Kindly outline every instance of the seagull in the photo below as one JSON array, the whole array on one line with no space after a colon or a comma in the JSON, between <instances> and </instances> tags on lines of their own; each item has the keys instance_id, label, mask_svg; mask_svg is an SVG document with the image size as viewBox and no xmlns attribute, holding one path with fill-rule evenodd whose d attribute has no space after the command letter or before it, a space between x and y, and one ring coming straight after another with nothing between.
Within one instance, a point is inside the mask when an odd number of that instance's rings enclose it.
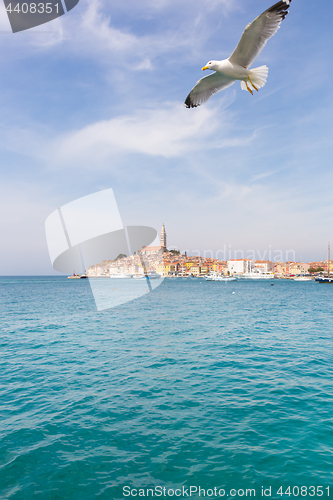
<instances>
[{"instance_id":1,"label":"seagull","mask_svg":"<svg viewBox=\"0 0 333 500\"><path fill-rule=\"evenodd\" d=\"M256 59L268 41L277 31L288 13L289 6L292 0L281 0L264 12L251 23L247 25L237 46L229 58L219 61L213 60L208 62L201 70L211 69L215 72L199 80L187 97L185 101L185 107L190 108L196 107L205 102L213 95L222 90L232 85L238 80L240 80L242 90L248 90L253 96L253 90L257 91L264 86L267 80L268 73L268 69L267 65L251 69L248 68Z\"/></svg>"}]
</instances>

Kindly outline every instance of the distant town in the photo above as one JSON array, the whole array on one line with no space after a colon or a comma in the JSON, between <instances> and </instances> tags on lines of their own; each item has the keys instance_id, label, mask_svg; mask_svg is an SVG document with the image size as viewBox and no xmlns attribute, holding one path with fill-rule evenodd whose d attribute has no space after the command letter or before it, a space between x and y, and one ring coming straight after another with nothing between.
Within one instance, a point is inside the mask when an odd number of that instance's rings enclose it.
<instances>
[{"instance_id":1,"label":"distant town","mask_svg":"<svg viewBox=\"0 0 333 500\"><path fill-rule=\"evenodd\" d=\"M222 260L198 256L189 256L181 253L177 250L168 250L166 232L163 224L160 238L161 242L160 246L150 246L144 247L130 256L121 254L114 260L105 260L101 263L89 267L86 273L87 277L130 276L138 277L153 273L166 277L185 277L192 276L196 277L205 276L213 272L228 276L269 277L277 277L286 278L290 277L332 272L333 268L333 261L329 260L308 263L304 262L274 262L267 260L239 259Z\"/></svg>"}]
</instances>

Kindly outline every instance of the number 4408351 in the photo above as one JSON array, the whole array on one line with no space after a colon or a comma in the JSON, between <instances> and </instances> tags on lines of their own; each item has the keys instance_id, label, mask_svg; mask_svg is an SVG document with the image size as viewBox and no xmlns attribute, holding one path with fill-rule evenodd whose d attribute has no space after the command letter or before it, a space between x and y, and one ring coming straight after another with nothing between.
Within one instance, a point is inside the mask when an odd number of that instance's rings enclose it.
<instances>
[{"instance_id":1,"label":"number 4408351","mask_svg":"<svg viewBox=\"0 0 333 500\"><path fill-rule=\"evenodd\" d=\"M18 13L22 12L23 14L28 13L28 12L33 14L36 13L42 14L43 13L48 13L48 14L52 13L54 7L56 13L59 13L59 8L58 3L53 6L53 5L52 3L37 3L39 4L33 3L23 3L21 6L18 2L12 9L12 4L10 3L6 9L9 13L15 12Z\"/></svg>"},{"instance_id":2,"label":"number 4408351","mask_svg":"<svg viewBox=\"0 0 333 500\"><path fill-rule=\"evenodd\" d=\"M316 496L320 497L323 496L328 497L330 494L330 488L328 487L316 486L318 487L312 486L300 486L302 487L294 486L295 487L288 486L285 490L282 486L278 489L277 494L282 496L284 495L297 497L298 496Z\"/></svg>"}]
</instances>

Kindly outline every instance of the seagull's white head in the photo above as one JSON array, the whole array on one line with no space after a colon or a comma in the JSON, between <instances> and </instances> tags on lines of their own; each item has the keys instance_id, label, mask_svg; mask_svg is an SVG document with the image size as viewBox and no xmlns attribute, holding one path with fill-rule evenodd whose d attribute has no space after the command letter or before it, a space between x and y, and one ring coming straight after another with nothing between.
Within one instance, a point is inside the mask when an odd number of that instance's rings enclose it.
<instances>
[{"instance_id":1,"label":"seagull's white head","mask_svg":"<svg viewBox=\"0 0 333 500\"><path fill-rule=\"evenodd\" d=\"M212 60L214 61L210 61L201 69L204 70L208 69L212 70L216 70L216 63L219 61L216 61Z\"/></svg>"}]
</instances>

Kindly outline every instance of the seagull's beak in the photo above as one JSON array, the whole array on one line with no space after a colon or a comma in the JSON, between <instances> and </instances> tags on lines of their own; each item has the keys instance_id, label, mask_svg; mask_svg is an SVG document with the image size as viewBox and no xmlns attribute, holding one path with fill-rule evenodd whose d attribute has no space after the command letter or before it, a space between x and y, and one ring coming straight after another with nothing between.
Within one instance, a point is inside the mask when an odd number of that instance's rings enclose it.
<instances>
[{"instance_id":1,"label":"seagull's beak","mask_svg":"<svg viewBox=\"0 0 333 500\"><path fill-rule=\"evenodd\" d=\"M210 68L208 67L210 66L204 66L202 69L202 71Z\"/></svg>"}]
</instances>

